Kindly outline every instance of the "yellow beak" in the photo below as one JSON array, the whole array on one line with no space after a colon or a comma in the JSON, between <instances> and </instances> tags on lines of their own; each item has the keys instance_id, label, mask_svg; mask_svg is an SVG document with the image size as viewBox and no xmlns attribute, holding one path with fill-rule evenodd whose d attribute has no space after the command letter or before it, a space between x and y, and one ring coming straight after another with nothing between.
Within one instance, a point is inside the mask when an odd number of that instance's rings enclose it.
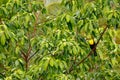
<instances>
[{"instance_id":1,"label":"yellow beak","mask_svg":"<svg viewBox=\"0 0 120 80\"><path fill-rule=\"evenodd\" d=\"M90 45L93 45L94 44L94 40L92 39L90 39L89 42Z\"/></svg>"}]
</instances>

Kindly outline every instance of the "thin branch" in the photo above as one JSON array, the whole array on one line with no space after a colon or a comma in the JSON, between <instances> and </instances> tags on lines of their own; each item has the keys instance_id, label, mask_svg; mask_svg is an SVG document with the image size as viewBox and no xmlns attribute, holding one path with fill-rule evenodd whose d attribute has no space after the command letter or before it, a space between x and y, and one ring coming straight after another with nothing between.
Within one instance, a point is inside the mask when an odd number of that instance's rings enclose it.
<instances>
[{"instance_id":1,"label":"thin branch","mask_svg":"<svg viewBox=\"0 0 120 80\"><path fill-rule=\"evenodd\" d=\"M28 59L28 61L33 57L36 55L39 50L40 49L36 50L36 52L31 55Z\"/></svg>"},{"instance_id":2,"label":"thin branch","mask_svg":"<svg viewBox=\"0 0 120 80\"><path fill-rule=\"evenodd\" d=\"M32 49L30 39L31 39L30 32L28 29L28 43L29 47L28 45L27 55L26 53L27 58L27 60L30 54Z\"/></svg>"},{"instance_id":3,"label":"thin branch","mask_svg":"<svg viewBox=\"0 0 120 80\"><path fill-rule=\"evenodd\" d=\"M28 49L26 57L27 55L27 60L30 54L32 49L32 48L30 44L29 43L29 48Z\"/></svg>"},{"instance_id":4,"label":"thin branch","mask_svg":"<svg viewBox=\"0 0 120 80\"><path fill-rule=\"evenodd\" d=\"M26 55L24 51L22 50L20 50L22 55L21 55L24 60L26 59Z\"/></svg>"},{"instance_id":5,"label":"thin branch","mask_svg":"<svg viewBox=\"0 0 120 80\"><path fill-rule=\"evenodd\" d=\"M69 70L71 70L76 63L76 57L73 63L72 63Z\"/></svg>"},{"instance_id":6,"label":"thin branch","mask_svg":"<svg viewBox=\"0 0 120 80\"><path fill-rule=\"evenodd\" d=\"M26 56L26 72L28 69L29 63L29 59L28 61L32 48L29 42L29 46Z\"/></svg>"},{"instance_id":7,"label":"thin branch","mask_svg":"<svg viewBox=\"0 0 120 80\"><path fill-rule=\"evenodd\" d=\"M75 65L77 66L84 62L92 53L96 48L98 44L100 41L100 40L107 29L108 26L106 26L100 36L96 44L92 50L88 53L88 55ZM71 66L69 70L69 74L72 70L73 72L73 66Z\"/></svg>"},{"instance_id":8,"label":"thin branch","mask_svg":"<svg viewBox=\"0 0 120 80\"><path fill-rule=\"evenodd\" d=\"M34 12L35 18L34 27L33 36L32 36L33 38L36 34L37 27L38 23L39 15L41 13L37 12L35 14Z\"/></svg>"}]
</instances>

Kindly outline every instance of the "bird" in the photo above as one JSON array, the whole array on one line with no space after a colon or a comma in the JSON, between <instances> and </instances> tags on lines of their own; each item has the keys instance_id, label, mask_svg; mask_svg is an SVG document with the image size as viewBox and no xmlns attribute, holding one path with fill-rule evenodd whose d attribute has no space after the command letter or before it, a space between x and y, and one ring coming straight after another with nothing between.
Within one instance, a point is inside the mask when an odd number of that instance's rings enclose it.
<instances>
[{"instance_id":1,"label":"bird","mask_svg":"<svg viewBox=\"0 0 120 80\"><path fill-rule=\"evenodd\" d=\"M97 56L97 52L96 51L95 45L97 44L95 42L93 38L91 38L89 39L89 44L91 49L91 48L93 51L94 52L94 56ZM94 49L95 48L95 49ZM93 49L94 49L94 50Z\"/></svg>"}]
</instances>

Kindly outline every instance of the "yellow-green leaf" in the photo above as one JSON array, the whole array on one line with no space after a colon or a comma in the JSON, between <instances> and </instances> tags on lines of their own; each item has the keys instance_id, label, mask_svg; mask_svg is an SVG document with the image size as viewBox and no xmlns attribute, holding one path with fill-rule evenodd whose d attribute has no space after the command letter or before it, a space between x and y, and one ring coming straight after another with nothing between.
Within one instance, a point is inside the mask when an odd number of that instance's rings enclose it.
<instances>
[{"instance_id":1,"label":"yellow-green leaf","mask_svg":"<svg viewBox=\"0 0 120 80\"><path fill-rule=\"evenodd\" d=\"M118 63L116 59L114 58L111 59L113 66L117 64Z\"/></svg>"},{"instance_id":2,"label":"yellow-green leaf","mask_svg":"<svg viewBox=\"0 0 120 80\"><path fill-rule=\"evenodd\" d=\"M54 62L54 61L51 57L50 62L50 66L52 66L53 68Z\"/></svg>"},{"instance_id":3,"label":"yellow-green leaf","mask_svg":"<svg viewBox=\"0 0 120 80\"><path fill-rule=\"evenodd\" d=\"M73 46L73 53L76 54L77 54L77 50L75 46Z\"/></svg>"},{"instance_id":4,"label":"yellow-green leaf","mask_svg":"<svg viewBox=\"0 0 120 80\"><path fill-rule=\"evenodd\" d=\"M46 72L48 66L49 60L48 59L44 62L44 66L43 67Z\"/></svg>"},{"instance_id":5,"label":"yellow-green leaf","mask_svg":"<svg viewBox=\"0 0 120 80\"><path fill-rule=\"evenodd\" d=\"M66 21L69 22L70 20L70 15L66 15Z\"/></svg>"},{"instance_id":6,"label":"yellow-green leaf","mask_svg":"<svg viewBox=\"0 0 120 80\"><path fill-rule=\"evenodd\" d=\"M16 53L17 55L20 50L19 46L17 46L15 51Z\"/></svg>"},{"instance_id":7,"label":"yellow-green leaf","mask_svg":"<svg viewBox=\"0 0 120 80\"><path fill-rule=\"evenodd\" d=\"M4 45L5 45L6 39L4 34L2 35L1 36L1 44Z\"/></svg>"}]
</instances>

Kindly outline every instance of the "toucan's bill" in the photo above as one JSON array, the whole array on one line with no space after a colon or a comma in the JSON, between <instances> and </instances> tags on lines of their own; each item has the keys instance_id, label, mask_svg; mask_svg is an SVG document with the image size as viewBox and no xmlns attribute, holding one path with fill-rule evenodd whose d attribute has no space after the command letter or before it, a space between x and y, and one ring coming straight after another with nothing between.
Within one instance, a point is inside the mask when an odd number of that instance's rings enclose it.
<instances>
[{"instance_id":1,"label":"toucan's bill","mask_svg":"<svg viewBox=\"0 0 120 80\"><path fill-rule=\"evenodd\" d=\"M93 39L90 39L89 42L90 47L92 50L95 46L96 45ZM97 53L95 48L94 52L94 56L97 56Z\"/></svg>"}]
</instances>

